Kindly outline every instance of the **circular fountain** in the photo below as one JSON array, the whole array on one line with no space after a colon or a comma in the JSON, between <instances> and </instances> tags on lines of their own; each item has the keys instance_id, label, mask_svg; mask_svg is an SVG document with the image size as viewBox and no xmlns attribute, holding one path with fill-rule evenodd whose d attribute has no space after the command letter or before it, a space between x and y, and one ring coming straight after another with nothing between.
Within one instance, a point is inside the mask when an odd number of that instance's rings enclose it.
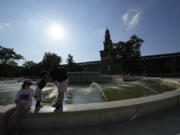
<instances>
[{"instance_id":1,"label":"circular fountain","mask_svg":"<svg viewBox=\"0 0 180 135\"><path fill-rule=\"evenodd\" d=\"M180 91L179 87L180 85L178 81L170 79L150 78L141 78L137 80L124 82L122 78L115 77L109 82L103 83L100 81L94 82L91 78L92 83L88 84L72 84L69 86L65 96L64 104L64 109L62 113L54 113L51 104L56 100L57 92L56 88L52 83L48 83L47 87L43 90L43 101L44 107L37 113L30 113L26 114L23 118L23 127L26 129L56 128L63 127L69 127L76 126L89 125L100 124L108 122L113 122L123 120L132 120L138 117L160 111L169 109L175 106L179 105L180 101L179 99ZM0 103L0 112L2 113L11 107L13 102L13 97L16 92L20 87L22 83L17 81L9 82L0 82L0 94L1 98ZM34 112L34 107L33 107L31 112ZM81 76L85 77L85 73ZM38 123L35 125L32 123Z\"/></svg>"}]
</instances>

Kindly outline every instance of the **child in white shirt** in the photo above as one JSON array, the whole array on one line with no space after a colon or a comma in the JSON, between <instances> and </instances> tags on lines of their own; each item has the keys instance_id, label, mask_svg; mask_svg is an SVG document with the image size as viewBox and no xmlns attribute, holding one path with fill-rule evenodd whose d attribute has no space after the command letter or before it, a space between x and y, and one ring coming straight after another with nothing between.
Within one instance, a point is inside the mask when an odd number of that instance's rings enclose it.
<instances>
[{"instance_id":1,"label":"child in white shirt","mask_svg":"<svg viewBox=\"0 0 180 135\"><path fill-rule=\"evenodd\" d=\"M17 135L21 133L20 124L19 126L19 121L18 117L30 110L32 105L32 99L34 95L34 90L29 87L33 84L31 81L30 81L27 80L23 82L22 87L16 94L15 99L16 106L12 108L3 114L3 122L4 124L3 131L5 135L7 132L7 124L8 118L11 118L13 123L12 123L16 129L16 133Z\"/></svg>"}]
</instances>

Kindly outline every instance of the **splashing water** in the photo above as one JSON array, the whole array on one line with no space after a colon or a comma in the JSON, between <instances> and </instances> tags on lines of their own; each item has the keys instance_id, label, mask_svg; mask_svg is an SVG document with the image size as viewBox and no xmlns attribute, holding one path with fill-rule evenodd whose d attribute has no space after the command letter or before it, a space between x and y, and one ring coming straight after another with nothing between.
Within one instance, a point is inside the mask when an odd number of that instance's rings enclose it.
<instances>
[{"instance_id":1,"label":"splashing water","mask_svg":"<svg viewBox=\"0 0 180 135\"><path fill-rule=\"evenodd\" d=\"M107 100L108 102L108 99L105 94L103 90L99 84L95 82L93 82L90 86L90 88L92 88L96 87L102 94L106 102Z\"/></svg>"},{"instance_id":2,"label":"splashing water","mask_svg":"<svg viewBox=\"0 0 180 135\"><path fill-rule=\"evenodd\" d=\"M128 99L135 98L152 95L176 89L174 85L172 86L168 84L165 84L157 80L148 80L142 79L144 80L140 80L132 82L115 82L103 84L99 85L98 83L94 82L92 84L88 85L72 85L68 87L67 93L66 93L64 102L67 104L82 104L99 102L108 101L114 101ZM13 104L14 102L14 97L17 91L20 89L23 82L19 81L15 80L17 81L0 81L0 106L5 105ZM55 85L51 83L48 83L42 92L42 104L49 105L56 101L58 93L57 94L57 89ZM32 88L34 89L37 85L33 85ZM33 100L33 105L35 105L35 100Z\"/></svg>"}]
</instances>

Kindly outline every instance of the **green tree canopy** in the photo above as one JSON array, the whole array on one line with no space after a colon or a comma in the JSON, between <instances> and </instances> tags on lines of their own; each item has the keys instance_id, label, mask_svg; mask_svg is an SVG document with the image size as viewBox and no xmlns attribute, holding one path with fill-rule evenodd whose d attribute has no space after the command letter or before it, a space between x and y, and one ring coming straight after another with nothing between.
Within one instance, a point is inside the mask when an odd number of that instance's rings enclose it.
<instances>
[{"instance_id":1,"label":"green tree canopy","mask_svg":"<svg viewBox=\"0 0 180 135\"><path fill-rule=\"evenodd\" d=\"M83 68L76 63L74 62L73 58L74 57L70 54L69 53L66 61L67 63L66 67L68 71L74 71L72 72L79 71L83 71Z\"/></svg>"},{"instance_id":2,"label":"green tree canopy","mask_svg":"<svg viewBox=\"0 0 180 135\"><path fill-rule=\"evenodd\" d=\"M74 70L74 66L75 64L73 58L74 57L70 54L68 54L67 61L66 60L67 64L67 67L68 71L73 71Z\"/></svg>"},{"instance_id":3,"label":"green tree canopy","mask_svg":"<svg viewBox=\"0 0 180 135\"><path fill-rule=\"evenodd\" d=\"M25 68L29 69L33 67L33 66L37 64L32 61L25 61L25 62L22 66Z\"/></svg>"},{"instance_id":4,"label":"green tree canopy","mask_svg":"<svg viewBox=\"0 0 180 135\"><path fill-rule=\"evenodd\" d=\"M115 44L112 44L112 48L109 48L109 49L111 53L110 52L110 57L113 57L115 59L124 58L122 59L133 58L139 58L137 57L141 56L141 52L140 50L141 46L144 41L140 38L135 35L133 35L129 40L125 42L121 41ZM111 56L112 55L114 56Z\"/></svg>"},{"instance_id":5,"label":"green tree canopy","mask_svg":"<svg viewBox=\"0 0 180 135\"><path fill-rule=\"evenodd\" d=\"M68 65L73 64L74 63L73 56L70 54L68 54L68 56L67 61L66 61Z\"/></svg>"},{"instance_id":6,"label":"green tree canopy","mask_svg":"<svg viewBox=\"0 0 180 135\"><path fill-rule=\"evenodd\" d=\"M109 64L111 65L112 70L117 70L121 69L124 72L128 72L131 66L132 67L137 65L137 58L141 56L141 46L144 41L140 38L135 35L132 35L129 40L125 42L121 41L120 41L117 43L113 43L109 44L108 49ZM132 61L133 59L133 63ZM117 69L114 69L115 68Z\"/></svg>"},{"instance_id":7,"label":"green tree canopy","mask_svg":"<svg viewBox=\"0 0 180 135\"><path fill-rule=\"evenodd\" d=\"M145 40L143 40L135 35L133 35L132 37L131 35L130 41L129 39L126 43L126 45L130 47L131 51L130 55L129 53L130 57L137 57L141 56L141 51L140 50L141 46L144 41Z\"/></svg>"},{"instance_id":8,"label":"green tree canopy","mask_svg":"<svg viewBox=\"0 0 180 135\"><path fill-rule=\"evenodd\" d=\"M6 65L4 64L10 64L15 63L16 60L24 59L22 55L21 57L21 55L16 53L13 49L9 48L7 48L0 46L0 64Z\"/></svg>"},{"instance_id":9,"label":"green tree canopy","mask_svg":"<svg viewBox=\"0 0 180 135\"><path fill-rule=\"evenodd\" d=\"M10 77L19 76L21 72L21 68L19 67L18 66L16 61L22 59L24 59L22 55L21 57L21 55L16 53L13 49L4 47L2 46L0 46L0 78L1 76L8 77L6 76Z\"/></svg>"},{"instance_id":10,"label":"green tree canopy","mask_svg":"<svg viewBox=\"0 0 180 135\"><path fill-rule=\"evenodd\" d=\"M43 59L41 63L42 64L42 68L45 70L49 70L47 71L54 69L54 68L58 68L60 66L61 60L62 62L61 56L58 56L57 54L49 52L46 52L44 55Z\"/></svg>"},{"instance_id":11,"label":"green tree canopy","mask_svg":"<svg viewBox=\"0 0 180 135\"><path fill-rule=\"evenodd\" d=\"M26 76L31 76L36 75L36 68L37 64L32 61L24 61L26 62L22 65L23 67L23 69L22 74Z\"/></svg>"}]
</instances>

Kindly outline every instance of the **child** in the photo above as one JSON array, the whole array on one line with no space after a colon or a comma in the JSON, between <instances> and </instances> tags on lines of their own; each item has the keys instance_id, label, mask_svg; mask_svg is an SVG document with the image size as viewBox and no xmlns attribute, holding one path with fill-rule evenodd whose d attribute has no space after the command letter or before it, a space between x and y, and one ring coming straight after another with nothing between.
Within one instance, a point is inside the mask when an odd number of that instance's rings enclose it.
<instances>
[{"instance_id":1,"label":"child","mask_svg":"<svg viewBox=\"0 0 180 135\"><path fill-rule=\"evenodd\" d=\"M50 74L46 71L42 71L40 74L40 76L41 80L37 83L36 91L35 91L36 105L35 107L38 108L39 107L43 107L40 105L41 99L42 88L43 89L45 87L47 79L49 75Z\"/></svg>"},{"instance_id":2,"label":"child","mask_svg":"<svg viewBox=\"0 0 180 135\"><path fill-rule=\"evenodd\" d=\"M3 131L5 135L7 132L7 124L8 118L11 118L12 119L12 123L16 130L16 133L14 134L18 135L22 132L21 131L19 123L19 118L18 120L19 116L20 116L30 110L32 105L32 99L34 95L34 90L29 87L33 84L31 81L26 80L26 81L23 82L22 87L16 94L15 99L16 106L12 108L3 114L3 125L4 123Z\"/></svg>"},{"instance_id":3,"label":"child","mask_svg":"<svg viewBox=\"0 0 180 135\"><path fill-rule=\"evenodd\" d=\"M51 72L51 77L53 81L56 85L58 90L58 98L57 103L56 103L52 106L56 108L55 111L63 111L63 107L64 93L66 92L68 85L68 81L67 70L66 72L65 68L58 68L60 69L56 69Z\"/></svg>"}]
</instances>

